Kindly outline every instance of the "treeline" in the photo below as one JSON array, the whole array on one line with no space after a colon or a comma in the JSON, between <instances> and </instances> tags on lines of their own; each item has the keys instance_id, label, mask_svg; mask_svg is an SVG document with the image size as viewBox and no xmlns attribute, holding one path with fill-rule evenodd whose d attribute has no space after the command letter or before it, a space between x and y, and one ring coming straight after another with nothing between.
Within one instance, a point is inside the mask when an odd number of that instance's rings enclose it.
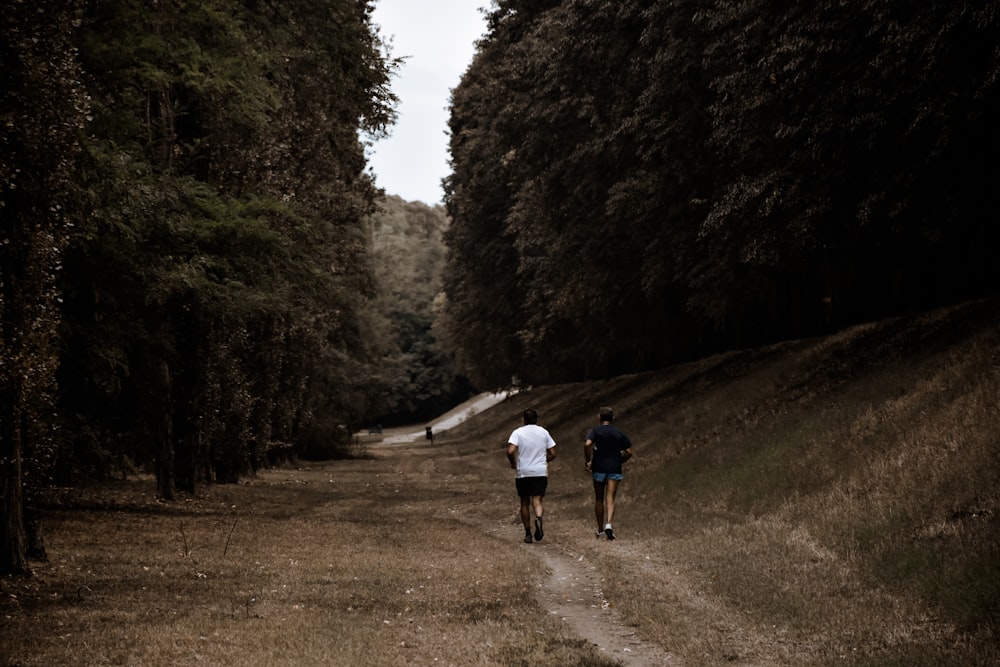
<instances>
[{"instance_id":1,"label":"treeline","mask_svg":"<svg viewBox=\"0 0 1000 667\"><path fill-rule=\"evenodd\" d=\"M405 201L398 196L388 196L369 218L375 274L376 294L372 303L373 336L377 338L381 359L377 375L368 377L369 391L377 393L370 405L381 408L369 416L369 426L410 424L429 421L470 397L472 388L459 370L452 355L438 339L434 326L440 302L446 251L443 238L449 223L443 207Z\"/></svg>"},{"instance_id":2,"label":"treeline","mask_svg":"<svg viewBox=\"0 0 1000 667\"><path fill-rule=\"evenodd\" d=\"M394 116L389 80L394 67L371 20L372 3L352 0L260 0L142 1L11 0L0 8L0 79L4 91L0 128L0 572L25 570L27 552L43 550L33 518L34 494L43 477L107 476L135 467L155 468L160 497L210 481L232 481L276 455L324 456L350 436L350 424L383 408L367 382L379 363L369 313L375 285L368 224L379 194L365 170L364 137L381 135Z\"/></svg>"},{"instance_id":3,"label":"treeline","mask_svg":"<svg viewBox=\"0 0 1000 667\"><path fill-rule=\"evenodd\" d=\"M999 284L997 209L1000 177L1000 11L991 3L844 1L713 3L684 0L496 0L474 61L453 93L451 124L452 174L447 185L449 259L444 326L474 380L483 386L596 377L659 366L721 349L825 332L847 324L995 292Z\"/></svg>"}]
</instances>

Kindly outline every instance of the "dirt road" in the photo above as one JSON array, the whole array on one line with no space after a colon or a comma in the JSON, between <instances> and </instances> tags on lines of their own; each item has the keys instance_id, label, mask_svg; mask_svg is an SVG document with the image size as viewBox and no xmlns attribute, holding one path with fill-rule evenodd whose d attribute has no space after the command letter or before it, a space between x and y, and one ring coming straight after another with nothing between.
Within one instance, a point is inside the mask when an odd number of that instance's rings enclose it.
<instances>
[{"instance_id":1,"label":"dirt road","mask_svg":"<svg viewBox=\"0 0 1000 667\"><path fill-rule=\"evenodd\" d=\"M473 415L489 408L506 399L513 392L507 391L501 392L484 392L473 397L427 424L432 428L434 433L439 434L456 426ZM369 440L372 444L384 447L390 445L411 443L424 439L426 434L423 426L414 425L385 430L380 436Z\"/></svg>"}]
</instances>

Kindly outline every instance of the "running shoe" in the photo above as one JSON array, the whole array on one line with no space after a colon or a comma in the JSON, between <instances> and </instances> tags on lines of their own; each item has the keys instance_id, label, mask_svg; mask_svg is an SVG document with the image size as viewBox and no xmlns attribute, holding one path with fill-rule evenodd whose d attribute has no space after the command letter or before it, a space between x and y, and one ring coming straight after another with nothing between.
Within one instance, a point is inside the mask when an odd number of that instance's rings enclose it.
<instances>
[{"instance_id":1,"label":"running shoe","mask_svg":"<svg viewBox=\"0 0 1000 667\"><path fill-rule=\"evenodd\" d=\"M541 518L535 518L535 524L534 539L537 541L541 541L544 535L543 528L543 523Z\"/></svg>"}]
</instances>

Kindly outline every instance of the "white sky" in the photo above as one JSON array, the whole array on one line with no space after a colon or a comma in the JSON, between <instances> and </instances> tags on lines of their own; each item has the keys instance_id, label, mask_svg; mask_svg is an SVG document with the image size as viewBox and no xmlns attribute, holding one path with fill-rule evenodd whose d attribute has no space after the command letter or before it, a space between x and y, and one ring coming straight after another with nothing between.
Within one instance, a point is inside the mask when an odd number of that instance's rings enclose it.
<instances>
[{"instance_id":1,"label":"white sky","mask_svg":"<svg viewBox=\"0 0 1000 667\"><path fill-rule=\"evenodd\" d=\"M376 142L369 150L369 167L375 175L376 185L384 189L388 195L397 195L408 201L421 201L430 205L440 204L443 194L440 180L450 173L448 147L448 125L450 92L458 83L474 55L474 42L485 33L485 19L479 7L489 7L489 0L376 0L373 22L381 26L380 35L387 41L392 38L391 56L407 58L392 81L392 90L399 99L396 124L390 130L390 137Z\"/></svg>"}]
</instances>

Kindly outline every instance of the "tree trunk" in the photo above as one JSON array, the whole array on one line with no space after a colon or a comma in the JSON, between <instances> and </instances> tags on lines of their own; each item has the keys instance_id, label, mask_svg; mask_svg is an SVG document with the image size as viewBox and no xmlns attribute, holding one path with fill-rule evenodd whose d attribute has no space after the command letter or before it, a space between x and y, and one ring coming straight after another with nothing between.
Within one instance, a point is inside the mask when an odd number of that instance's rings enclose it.
<instances>
[{"instance_id":1,"label":"tree trunk","mask_svg":"<svg viewBox=\"0 0 1000 667\"><path fill-rule=\"evenodd\" d=\"M47 554L42 526L42 522L38 518L33 508L34 503L29 498L24 511L25 520L26 550L27 556L31 559L37 561L47 561Z\"/></svg>"},{"instance_id":2,"label":"tree trunk","mask_svg":"<svg viewBox=\"0 0 1000 667\"><path fill-rule=\"evenodd\" d=\"M156 473L157 483L157 496L165 500L174 500L176 496L174 477L174 456L171 407L171 379L169 366L165 360L161 360L159 364L159 373L157 378L159 382L158 391L153 392L151 411L155 418L151 420L152 431L157 445Z\"/></svg>"},{"instance_id":3,"label":"tree trunk","mask_svg":"<svg viewBox=\"0 0 1000 667\"><path fill-rule=\"evenodd\" d=\"M23 366L16 362L24 356L22 338L16 334L19 328L3 326L0 330L0 349L5 352L0 362L0 397L0 574L20 574L29 573L25 524L23 480L23 452L24 442L22 425L24 401ZM4 274L0 274L0 306L5 319L12 324L26 321L20 297L20 273L9 268ZM2 257L8 266L16 263L11 261L12 253Z\"/></svg>"},{"instance_id":4,"label":"tree trunk","mask_svg":"<svg viewBox=\"0 0 1000 667\"><path fill-rule=\"evenodd\" d=\"M0 427L3 431L0 435L0 559L0 574L21 574L29 572L27 553L27 538L25 528L23 505L21 445L16 419L11 419L9 412L16 412L15 404L9 404L3 409L9 413L4 415Z\"/></svg>"}]
</instances>

